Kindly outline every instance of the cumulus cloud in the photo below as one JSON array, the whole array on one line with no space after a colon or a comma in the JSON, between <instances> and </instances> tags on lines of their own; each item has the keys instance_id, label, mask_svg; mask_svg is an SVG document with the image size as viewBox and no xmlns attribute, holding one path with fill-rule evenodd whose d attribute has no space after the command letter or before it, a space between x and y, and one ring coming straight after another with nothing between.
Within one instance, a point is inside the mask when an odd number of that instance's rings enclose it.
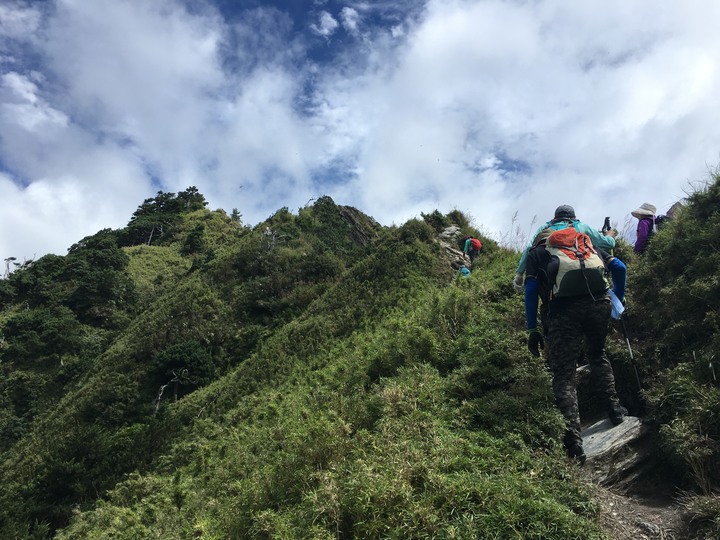
<instances>
[{"instance_id":1,"label":"cumulus cloud","mask_svg":"<svg viewBox=\"0 0 720 540\"><path fill-rule=\"evenodd\" d=\"M3 94L1 118L9 124L15 123L28 132L36 132L44 128L50 128L53 123L61 126L66 126L68 121L67 116L61 112L54 109L38 96L38 86L27 77L14 72L3 74L1 79L0 90Z\"/></svg>"},{"instance_id":2,"label":"cumulus cloud","mask_svg":"<svg viewBox=\"0 0 720 540\"><path fill-rule=\"evenodd\" d=\"M321 1L301 20L270 6L229 13L211 4L189 11L180 0L79 2L55 0L45 12L35 3L16 2L0 5L0 193L6 210L0 217L0 256L62 253L77 240L100 229L125 225L136 206L159 189L176 192L195 184L214 208L239 209L248 223L258 223L283 205L294 209L325 193L341 204L354 205L384 223L399 223L422 212L457 208L470 214L480 228L501 239L515 222L528 232L560 203L572 204L582 219L599 227L607 214L621 225L632 208L647 200L663 211L684 194L689 182L704 178L719 157L720 77L716 63L720 46L713 24L720 14L720 6L710 0L660 7L648 0L570 3L443 0L426 2L351 2L341 7ZM342 31L358 39L341 39Z\"/></svg>"},{"instance_id":3,"label":"cumulus cloud","mask_svg":"<svg viewBox=\"0 0 720 540\"><path fill-rule=\"evenodd\" d=\"M0 36L10 38L17 38L24 39L37 30L41 18L41 14L38 9L31 7L19 2L9 2L0 6Z\"/></svg>"},{"instance_id":4,"label":"cumulus cloud","mask_svg":"<svg viewBox=\"0 0 720 540\"><path fill-rule=\"evenodd\" d=\"M353 35L359 35L359 25L361 21L361 17L357 10L346 6L341 11L340 17L343 25L347 32Z\"/></svg>"},{"instance_id":5,"label":"cumulus cloud","mask_svg":"<svg viewBox=\"0 0 720 540\"><path fill-rule=\"evenodd\" d=\"M636 3L632 9L598 10L582 5L568 7L555 3L516 4L503 2L463 3L431 3L424 19L411 34L391 73L383 73L376 86L339 81L328 92L331 103L357 102L358 109L367 111L364 123L345 122L358 127L362 172L361 206L375 209L380 218L407 216L416 210L412 194L425 194L423 203L448 209L458 205L498 235L508 228L515 209L529 226L534 214L544 220L561 201L573 203L582 217L601 225L603 214L612 214L621 224L634 203L654 196L662 209L683 195L688 178L706 176L706 163L717 160L719 139L712 128L720 110L712 94L718 90L718 74L708 60L717 53L718 43L704 45L695 37L709 33L707 12L658 11L649 3ZM477 165L491 155L496 165L489 169ZM703 126L698 121L704 114L715 120Z\"/></svg>"},{"instance_id":6,"label":"cumulus cloud","mask_svg":"<svg viewBox=\"0 0 720 540\"><path fill-rule=\"evenodd\" d=\"M310 25L311 30L322 37L329 38L338 28L339 24L335 18L327 11L321 11L319 15L319 22L316 24L314 23Z\"/></svg>"}]
</instances>

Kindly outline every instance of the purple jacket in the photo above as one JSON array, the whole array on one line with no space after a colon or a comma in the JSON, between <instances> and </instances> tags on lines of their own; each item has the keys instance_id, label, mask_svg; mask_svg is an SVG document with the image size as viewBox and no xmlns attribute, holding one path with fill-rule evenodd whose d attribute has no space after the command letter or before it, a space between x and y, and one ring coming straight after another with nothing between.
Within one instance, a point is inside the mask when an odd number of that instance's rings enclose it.
<instances>
[{"instance_id":1,"label":"purple jacket","mask_svg":"<svg viewBox=\"0 0 720 540\"><path fill-rule=\"evenodd\" d=\"M652 217L644 217L638 221L636 240L634 248L634 253L641 253L645 251L647 247L650 236L652 234L654 225Z\"/></svg>"}]
</instances>

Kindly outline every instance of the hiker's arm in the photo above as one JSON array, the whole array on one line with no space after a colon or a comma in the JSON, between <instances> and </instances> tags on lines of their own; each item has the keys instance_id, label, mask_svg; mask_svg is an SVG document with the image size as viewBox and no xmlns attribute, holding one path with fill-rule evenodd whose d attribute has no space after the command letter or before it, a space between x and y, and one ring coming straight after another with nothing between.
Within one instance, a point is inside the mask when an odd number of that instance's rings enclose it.
<instances>
[{"instance_id":1,"label":"hiker's arm","mask_svg":"<svg viewBox=\"0 0 720 540\"><path fill-rule=\"evenodd\" d=\"M525 306L527 326L528 330L537 329L537 316L539 300L538 299L538 280L533 276L528 276L525 281Z\"/></svg>"},{"instance_id":2,"label":"hiker's arm","mask_svg":"<svg viewBox=\"0 0 720 540\"><path fill-rule=\"evenodd\" d=\"M578 228L579 232L583 232L590 237L594 247L609 251L613 250L615 246L615 238L609 235L605 235L593 228L585 224L581 224Z\"/></svg>"},{"instance_id":3,"label":"hiker's arm","mask_svg":"<svg viewBox=\"0 0 720 540\"><path fill-rule=\"evenodd\" d=\"M613 291L617 297L622 301L624 300L624 295L626 280L627 266L619 259L612 256L607 265L612 277L613 285Z\"/></svg>"}]
</instances>

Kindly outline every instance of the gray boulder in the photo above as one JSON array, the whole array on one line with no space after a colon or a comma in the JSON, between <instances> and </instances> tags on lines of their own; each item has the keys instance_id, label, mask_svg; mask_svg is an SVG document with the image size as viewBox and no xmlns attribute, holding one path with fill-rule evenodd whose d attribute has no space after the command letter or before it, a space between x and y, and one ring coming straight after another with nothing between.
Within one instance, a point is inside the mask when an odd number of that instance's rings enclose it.
<instances>
[{"instance_id":1,"label":"gray boulder","mask_svg":"<svg viewBox=\"0 0 720 540\"><path fill-rule=\"evenodd\" d=\"M450 226L439 233L436 240L445 251L446 257L452 268L456 270L462 265L470 266L469 259L465 258L462 251L456 247L457 239L460 235L460 228L456 226Z\"/></svg>"},{"instance_id":2,"label":"gray boulder","mask_svg":"<svg viewBox=\"0 0 720 540\"><path fill-rule=\"evenodd\" d=\"M637 417L628 416L621 424L615 426L606 418L596 422L582 431L583 445L587 458L586 466L590 475L596 483L605 486L625 487L648 472L656 465L648 439L648 430Z\"/></svg>"}]
</instances>

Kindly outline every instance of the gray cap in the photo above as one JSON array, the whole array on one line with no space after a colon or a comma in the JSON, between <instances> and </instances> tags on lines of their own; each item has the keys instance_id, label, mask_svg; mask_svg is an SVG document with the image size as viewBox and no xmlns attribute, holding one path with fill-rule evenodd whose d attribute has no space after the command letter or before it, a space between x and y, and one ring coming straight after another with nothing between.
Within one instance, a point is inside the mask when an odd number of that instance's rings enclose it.
<instances>
[{"instance_id":1,"label":"gray cap","mask_svg":"<svg viewBox=\"0 0 720 540\"><path fill-rule=\"evenodd\" d=\"M554 219L571 218L575 218L575 211L573 207L569 205L560 205L555 211Z\"/></svg>"}]
</instances>

